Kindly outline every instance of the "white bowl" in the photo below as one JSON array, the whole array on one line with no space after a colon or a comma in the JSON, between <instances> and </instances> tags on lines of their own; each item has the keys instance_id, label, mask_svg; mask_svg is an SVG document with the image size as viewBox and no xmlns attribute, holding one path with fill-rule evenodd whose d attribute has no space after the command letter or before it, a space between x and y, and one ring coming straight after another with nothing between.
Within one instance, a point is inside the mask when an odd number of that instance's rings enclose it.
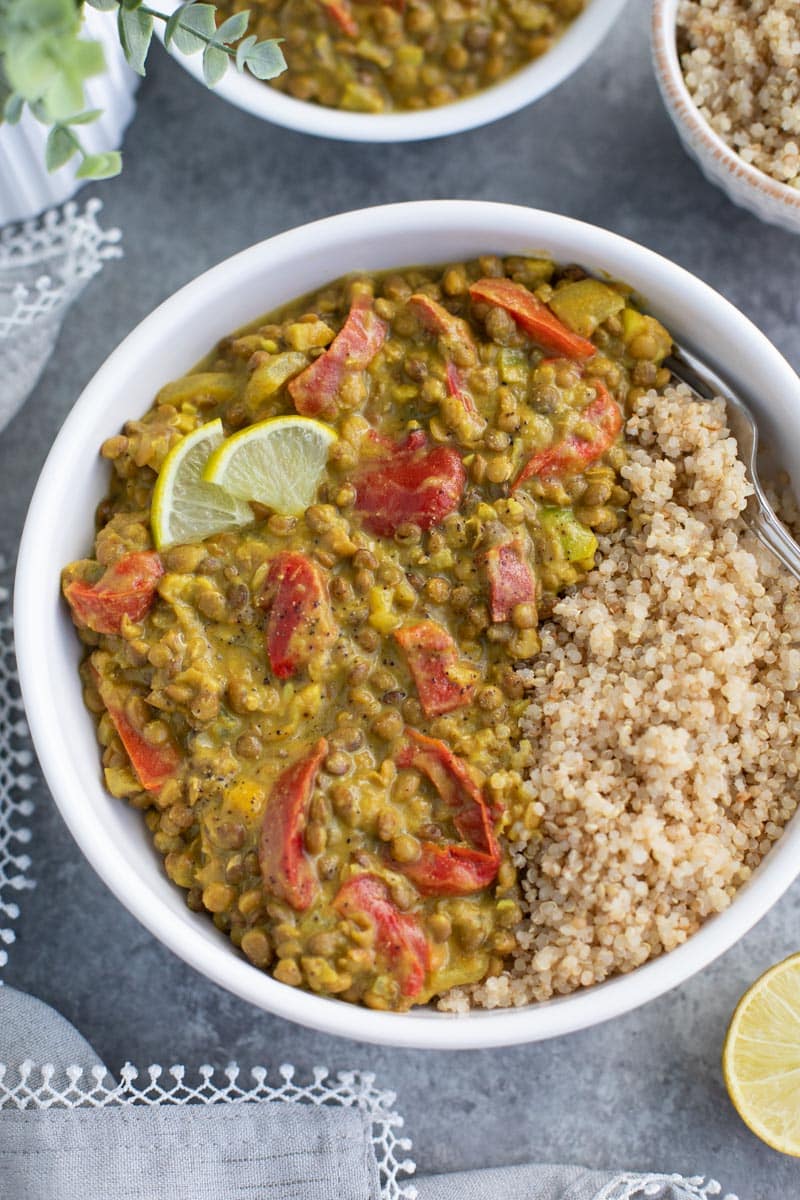
<instances>
[{"instance_id":1,"label":"white bowl","mask_svg":"<svg viewBox=\"0 0 800 1200\"><path fill-rule=\"evenodd\" d=\"M466 99L418 112L403 112L384 115L352 113L299 100L280 92L250 75L229 70L214 90L225 99L256 116L299 131L340 140L371 142L400 142L422 140L464 131L497 120L539 99L580 67L605 37L627 0L589 0L587 7L550 51L503 81ZM171 47L170 53L197 79L203 81L202 56L186 56ZM167 0L166 11L174 10L181 0Z\"/></svg>"},{"instance_id":2,"label":"white bowl","mask_svg":"<svg viewBox=\"0 0 800 1200\"><path fill-rule=\"evenodd\" d=\"M287 987L249 964L207 917L189 912L182 891L168 881L140 814L109 795L102 787L94 722L83 705L77 668L82 651L59 593L59 568L91 550L94 508L107 489L109 470L98 454L98 445L127 419L144 413L162 384L189 370L221 335L354 269L382 270L417 263L443 263L487 253L543 252L628 281L680 340L701 350L756 406L766 437L785 450L786 467L800 475L800 380L770 342L734 307L686 271L626 239L565 217L509 205L459 201L434 201L386 206L336 216L284 233L228 259L179 291L138 326L99 369L70 413L47 459L29 509L20 551L15 593L16 645L24 701L41 765L60 810L86 857L120 900L160 941L209 978L259 1007L311 1027L360 1040L413 1047L472 1048L534 1041L590 1026L631 1009L677 985L726 950L766 912L800 872L800 820L796 818L728 910L712 919L684 945L622 977L539 1005L456 1016L425 1010L404 1014L376 1012Z\"/></svg>"},{"instance_id":3,"label":"white bowl","mask_svg":"<svg viewBox=\"0 0 800 1200\"><path fill-rule=\"evenodd\" d=\"M679 60L676 41L676 22L679 0L653 0L651 31L651 43L654 66L661 95L686 151L697 163L708 181L721 188L733 203L748 210L764 221L800 234L800 191L774 179L759 169L745 162L711 127L699 111L691 97L686 85Z\"/></svg>"}]
</instances>

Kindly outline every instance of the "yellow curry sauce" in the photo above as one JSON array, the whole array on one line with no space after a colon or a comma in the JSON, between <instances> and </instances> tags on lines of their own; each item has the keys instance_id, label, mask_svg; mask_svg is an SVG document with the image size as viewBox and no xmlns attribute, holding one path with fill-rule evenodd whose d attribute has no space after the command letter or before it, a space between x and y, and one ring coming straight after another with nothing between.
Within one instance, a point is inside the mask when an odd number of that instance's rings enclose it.
<instances>
[{"instance_id":1,"label":"yellow curry sauce","mask_svg":"<svg viewBox=\"0 0 800 1200\"><path fill-rule=\"evenodd\" d=\"M244 8L252 13L251 29L260 39L281 38L288 69L269 84L300 100L355 112L380 113L396 110L418 110L453 102L498 82L547 52L585 6L585 0L393 0L381 4L368 0L256 0L227 0L217 6L223 19Z\"/></svg>"},{"instance_id":2,"label":"yellow curry sauce","mask_svg":"<svg viewBox=\"0 0 800 1200\"><path fill-rule=\"evenodd\" d=\"M519 735L525 688L515 669L540 653L537 627L560 591L579 583L594 564L598 533L611 533L625 517L623 413L639 392L668 383L669 334L632 305L624 289L540 258L485 256L476 262L342 279L225 339L195 372L162 388L151 409L102 446L113 467L110 493L99 507L94 556L64 569L64 590L87 652L82 668L87 705L98 717L107 787L142 810L169 875L254 964L286 983L378 1008L401 1010L501 969L522 918L507 841L535 822L520 789L531 748ZM327 422L338 432L315 503L299 518L254 507L252 527L154 552L148 512L159 469L179 437L217 417L229 433L270 417L297 411Z\"/></svg>"}]
</instances>

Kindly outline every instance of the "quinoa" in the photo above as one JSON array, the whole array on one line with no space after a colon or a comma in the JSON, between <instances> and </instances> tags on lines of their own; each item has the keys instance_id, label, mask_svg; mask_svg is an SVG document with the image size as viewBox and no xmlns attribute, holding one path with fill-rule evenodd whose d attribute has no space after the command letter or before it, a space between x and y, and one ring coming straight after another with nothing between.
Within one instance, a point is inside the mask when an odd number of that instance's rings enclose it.
<instances>
[{"instance_id":1,"label":"quinoa","mask_svg":"<svg viewBox=\"0 0 800 1200\"><path fill-rule=\"evenodd\" d=\"M677 19L678 47L687 88L700 112L716 132L746 162L787 185L800 189L800 7L797 0L680 0Z\"/></svg>"},{"instance_id":2,"label":"quinoa","mask_svg":"<svg viewBox=\"0 0 800 1200\"><path fill-rule=\"evenodd\" d=\"M581 587L559 601L542 633L542 655L525 674L531 700L522 724L526 740L519 750L529 762L523 807L510 813L509 841L522 886L524 918L516 933L517 949L507 970L479 985L450 992L439 1004L449 1010L526 1004L591 985L634 968L685 941L713 914L722 911L775 843L797 806L800 751L800 587L746 529L740 515L751 490L726 425L723 402L697 403L685 387L669 387L662 396L649 392L626 427L634 446L622 473L632 494L629 526L601 540L599 564Z\"/></svg>"}]
</instances>

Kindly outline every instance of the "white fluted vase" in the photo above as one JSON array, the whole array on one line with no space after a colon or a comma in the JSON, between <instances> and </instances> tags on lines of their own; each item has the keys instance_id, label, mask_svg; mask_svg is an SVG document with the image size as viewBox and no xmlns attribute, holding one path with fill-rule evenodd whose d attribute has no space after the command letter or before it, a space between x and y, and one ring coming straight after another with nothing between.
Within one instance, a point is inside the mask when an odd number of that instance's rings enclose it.
<instances>
[{"instance_id":1,"label":"white fluted vase","mask_svg":"<svg viewBox=\"0 0 800 1200\"><path fill-rule=\"evenodd\" d=\"M26 110L18 125L0 124L0 226L32 217L60 205L78 191L87 181L75 178L79 162L77 158L50 174L45 165L45 148L48 130ZM119 44L114 15L86 7L85 23L86 35L102 44L106 62L106 72L88 80L85 88L87 109L103 109L103 114L97 121L80 127L81 141L91 154L120 148L124 132L133 115L135 107L134 96L140 78L127 66Z\"/></svg>"}]
</instances>

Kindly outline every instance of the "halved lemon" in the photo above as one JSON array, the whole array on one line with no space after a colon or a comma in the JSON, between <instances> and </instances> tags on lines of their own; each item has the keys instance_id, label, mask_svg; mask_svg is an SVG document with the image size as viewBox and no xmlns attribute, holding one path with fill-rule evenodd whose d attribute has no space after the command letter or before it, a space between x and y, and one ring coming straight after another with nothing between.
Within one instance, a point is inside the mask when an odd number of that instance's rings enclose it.
<instances>
[{"instance_id":1,"label":"halved lemon","mask_svg":"<svg viewBox=\"0 0 800 1200\"><path fill-rule=\"evenodd\" d=\"M248 504L218 487L203 481L202 476L210 455L225 442L222 421L218 419L201 426L185 436L171 449L160 470L151 502L151 525L156 548L163 549L176 544L200 541L212 535L253 523L254 515Z\"/></svg>"},{"instance_id":2,"label":"halved lemon","mask_svg":"<svg viewBox=\"0 0 800 1200\"><path fill-rule=\"evenodd\" d=\"M211 455L203 476L206 481L222 487L234 496L260 503L286 515L300 515L313 503L327 462L330 446L338 439L335 431L325 423L299 416L272 418L247 427L229 438Z\"/></svg>"},{"instance_id":3,"label":"halved lemon","mask_svg":"<svg viewBox=\"0 0 800 1200\"><path fill-rule=\"evenodd\" d=\"M778 964L761 976L744 995L736 1008L726 1036L722 1061L724 1077L730 1098L741 1118L755 1134L774 1149L800 1158L800 952Z\"/></svg>"}]
</instances>

